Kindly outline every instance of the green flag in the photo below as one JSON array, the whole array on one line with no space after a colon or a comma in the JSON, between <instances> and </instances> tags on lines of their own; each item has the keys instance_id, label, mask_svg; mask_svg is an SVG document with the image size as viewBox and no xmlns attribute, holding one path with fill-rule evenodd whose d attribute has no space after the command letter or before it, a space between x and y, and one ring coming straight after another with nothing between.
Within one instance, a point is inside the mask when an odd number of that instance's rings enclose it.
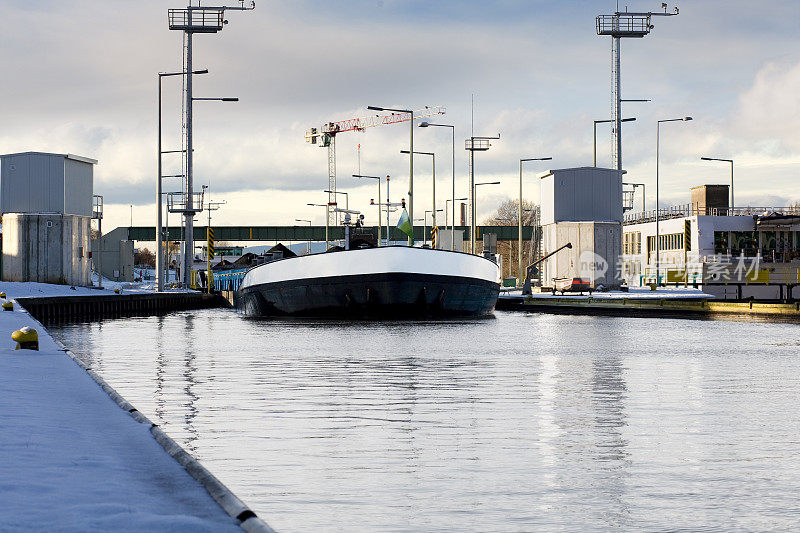
<instances>
[{"instance_id":1,"label":"green flag","mask_svg":"<svg viewBox=\"0 0 800 533\"><path fill-rule=\"evenodd\" d=\"M403 211L398 222L397 227L410 238L413 245L413 229L407 212L404 208Z\"/></svg>"}]
</instances>

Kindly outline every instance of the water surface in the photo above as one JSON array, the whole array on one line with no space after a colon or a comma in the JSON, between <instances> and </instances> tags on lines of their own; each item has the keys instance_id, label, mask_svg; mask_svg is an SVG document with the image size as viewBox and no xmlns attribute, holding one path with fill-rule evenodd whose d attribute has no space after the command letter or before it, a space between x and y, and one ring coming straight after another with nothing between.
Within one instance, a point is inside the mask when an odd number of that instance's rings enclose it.
<instances>
[{"instance_id":1,"label":"water surface","mask_svg":"<svg viewBox=\"0 0 800 533\"><path fill-rule=\"evenodd\" d=\"M573 316L497 312L495 319L412 323L247 320L228 310L204 310L147 318L130 318L49 328L119 391L193 454L272 526L281 531L570 531L636 529L709 531L794 529L800 518L800 413L800 325L762 322Z\"/></svg>"}]
</instances>

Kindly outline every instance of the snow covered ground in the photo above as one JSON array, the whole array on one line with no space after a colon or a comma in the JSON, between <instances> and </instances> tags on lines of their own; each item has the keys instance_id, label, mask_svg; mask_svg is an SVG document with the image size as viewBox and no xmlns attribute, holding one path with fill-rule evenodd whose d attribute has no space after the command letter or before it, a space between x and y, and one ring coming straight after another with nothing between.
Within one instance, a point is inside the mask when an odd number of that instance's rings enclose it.
<instances>
[{"instance_id":1,"label":"snow covered ground","mask_svg":"<svg viewBox=\"0 0 800 533\"><path fill-rule=\"evenodd\" d=\"M121 289L123 294L152 292L156 289L154 284L149 282L135 283L123 283L104 280L104 289L84 287L72 287L64 285L29 282L12 282L0 281L0 292L5 292L8 299L28 297L69 296L80 296L111 295L115 294L114 289ZM164 289L170 292L186 292L186 289Z\"/></svg>"},{"instance_id":2,"label":"snow covered ground","mask_svg":"<svg viewBox=\"0 0 800 533\"><path fill-rule=\"evenodd\" d=\"M13 312L0 311L0 443L0 531L240 531L235 520L229 517L201 485L184 470L154 439L147 425L137 422L124 411L66 354L62 351L39 323L16 305ZM39 284L1 282L0 287L9 297L87 294L99 294L98 290ZM26 325L39 331L40 351L16 350L10 333Z\"/></svg>"}]
</instances>

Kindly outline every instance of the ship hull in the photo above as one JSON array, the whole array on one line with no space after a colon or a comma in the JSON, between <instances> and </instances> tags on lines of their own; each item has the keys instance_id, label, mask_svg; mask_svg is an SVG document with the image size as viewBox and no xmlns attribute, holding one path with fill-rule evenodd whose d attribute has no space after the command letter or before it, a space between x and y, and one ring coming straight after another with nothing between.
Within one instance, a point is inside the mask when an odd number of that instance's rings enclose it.
<instances>
[{"instance_id":1,"label":"ship hull","mask_svg":"<svg viewBox=\"0 0 800 533\"><path fill-rule=\"evenodd\" d=\"M304 256L282 261L283 265L266 264L252 270L253 275L236 294L236 305L246 316L293 316L387 318L417 318L483 316L493 313L499 291L499 284L496 280L496 265L482 258L459 253L401 247L393 253L384 248L320 254L314 260L321 263L326 274L340 266L343 270L336 275L316 276L302 276ZM292 267L293 276L282 276L276 269ZM452 267L463 269L445 273ZM398 271L404 262L406 272ZM412 268L416 262L421 268Z\"/></svg>"}]
</instances>

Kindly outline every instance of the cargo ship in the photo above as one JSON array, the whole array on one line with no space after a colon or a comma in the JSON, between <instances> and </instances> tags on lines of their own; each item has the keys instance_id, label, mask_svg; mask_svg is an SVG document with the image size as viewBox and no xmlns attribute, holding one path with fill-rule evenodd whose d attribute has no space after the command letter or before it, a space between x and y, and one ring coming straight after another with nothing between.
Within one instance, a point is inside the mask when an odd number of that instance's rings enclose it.
<instances>
[{"instance_id":1,"label":"cargo ship","mask_svg":"<svg viewBox=\"0 0 800 533\"><path fill-rule=\"evenodd\" d=\"M236 306L244 315L252 317L291 316L394 318L476 317L493 314L499 293L500 277L498 265L489 259L461 252L406 246L386 246L348 249L279 259L251 268L245 275L235 297Z\"/></svg>"}]
</instances>

